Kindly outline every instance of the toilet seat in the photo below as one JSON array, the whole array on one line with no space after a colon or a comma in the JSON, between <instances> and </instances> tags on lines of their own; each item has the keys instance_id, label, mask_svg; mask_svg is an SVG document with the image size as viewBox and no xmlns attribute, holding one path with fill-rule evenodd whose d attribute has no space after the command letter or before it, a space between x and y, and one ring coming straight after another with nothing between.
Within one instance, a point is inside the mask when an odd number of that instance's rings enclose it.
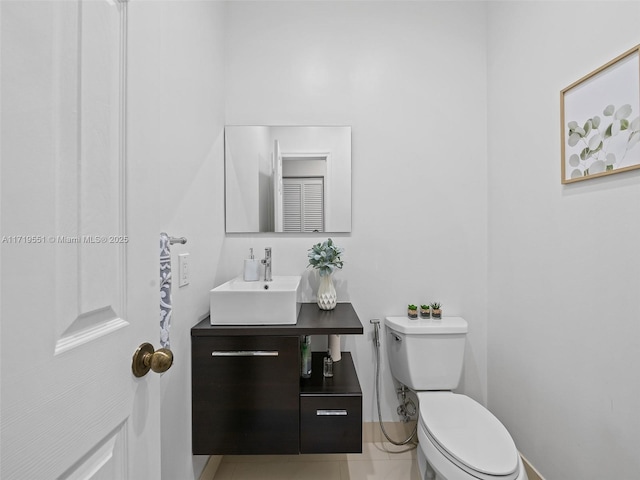
<instances>
[{"instance_id":1,"label":"toilet seat","mask_svg":"<svg viewBox=\"0 0 640 480\"><path fill-rule=\"evenodd\" d=\"M518 478L520 467L519 455L512 439L508 432L498 419L482 406L468 397L450 392L418 392L420 413L419 418L421 429L437 450L451 462L472 476L485 480L513 480Z\"/></svg>"}]
</instances>

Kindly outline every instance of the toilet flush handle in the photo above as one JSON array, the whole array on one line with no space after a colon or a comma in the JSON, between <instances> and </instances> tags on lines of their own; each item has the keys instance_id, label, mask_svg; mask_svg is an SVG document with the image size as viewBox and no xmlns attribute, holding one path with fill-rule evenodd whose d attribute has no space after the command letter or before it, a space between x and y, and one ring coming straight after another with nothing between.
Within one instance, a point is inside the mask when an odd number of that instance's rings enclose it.
<instances>
[{"instance_id":1,"label":"toilet flush handle","mask_svg":"<svg viewBox=\"0 0 640 480\"><path fill-rule=\"evenodd\" d=\"M393 337L396 342L402 342L402 338L400 336L393 332L389 332Z\"/></svg>"}]
</instances>

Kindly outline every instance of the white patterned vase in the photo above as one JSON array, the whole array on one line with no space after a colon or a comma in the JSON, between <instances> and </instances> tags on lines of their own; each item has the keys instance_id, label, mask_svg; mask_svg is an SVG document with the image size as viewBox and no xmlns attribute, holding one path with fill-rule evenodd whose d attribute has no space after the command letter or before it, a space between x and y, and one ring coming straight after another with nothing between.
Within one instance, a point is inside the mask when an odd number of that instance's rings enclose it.
<instances>
[{"instance_id":1,"label":"white patterned vase","mask_svg":"<svg viewBox=\"0 0 640 480\"><path fill-rule=\"evenodd\" d=\"M324 276L320 276L320 283L318 288L317 297L317 303L320 309L325 310L331 310L335 308L337 301L337 297L335 288L333 284L332 275L330 274Z\"/></svg>"}]
</instances>

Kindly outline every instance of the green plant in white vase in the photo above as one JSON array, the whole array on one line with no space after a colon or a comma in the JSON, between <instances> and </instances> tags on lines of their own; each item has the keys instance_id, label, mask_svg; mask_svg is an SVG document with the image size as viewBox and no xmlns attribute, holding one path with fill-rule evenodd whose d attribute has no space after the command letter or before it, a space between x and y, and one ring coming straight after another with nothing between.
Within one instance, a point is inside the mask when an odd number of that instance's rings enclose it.
<instances>
[{"instance_id":1,"label":"green plant in white vase","mask_svg":"<svg viewBox=\"0 0 640 480\"><path fill-rule=\"evenodd\" d=\"M308 258L309 262L308 267L312 267L317 270L320 276L320 284L318 289L317 300L318 306L324 310L332 310L337 305L337 297L334 285L333 286L332 275L336 269L342 269L344 263L341 256L345 249L337 246L330 238L323 242L313 245L308 251Z\"/></svg>"}]
</instances>

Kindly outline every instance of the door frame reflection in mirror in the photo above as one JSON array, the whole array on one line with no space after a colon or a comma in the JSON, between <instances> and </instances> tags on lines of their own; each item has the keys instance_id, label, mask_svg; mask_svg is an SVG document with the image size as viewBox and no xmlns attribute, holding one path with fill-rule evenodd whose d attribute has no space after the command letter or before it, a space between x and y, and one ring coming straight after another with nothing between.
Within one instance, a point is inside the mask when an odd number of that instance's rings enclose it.
<instances>
[{"instance_id":1,"label":"door frame reflection in mirror","mask_svg":"<svg viewBox=\"0 0 640 480\"><path fill-rule=\"evenodd\" d=\"M283 179L291 182L296 180L309 179L309 183L301 184L300 201L300 219L287 220L287 208L283 191L283 232L290 233L296 232L317 233L325 231L324 225L331 225L331 206L330 199L326 192L331 191L333 171L332 158L331 152L282 152L283 167L282 172ZM308 222L306 213L314 208L320 208L320 212L310 216L322 216L320 220ZM312 179L321 180L322 192L317 192L312 185L318 183L310 181ZM312 201L306 201L306 194L313 192ZM318 207L317 195L320 196L321 203ZM292 227L297 224L299 228L295 231Z\"/></svg>"}]
</instances>

